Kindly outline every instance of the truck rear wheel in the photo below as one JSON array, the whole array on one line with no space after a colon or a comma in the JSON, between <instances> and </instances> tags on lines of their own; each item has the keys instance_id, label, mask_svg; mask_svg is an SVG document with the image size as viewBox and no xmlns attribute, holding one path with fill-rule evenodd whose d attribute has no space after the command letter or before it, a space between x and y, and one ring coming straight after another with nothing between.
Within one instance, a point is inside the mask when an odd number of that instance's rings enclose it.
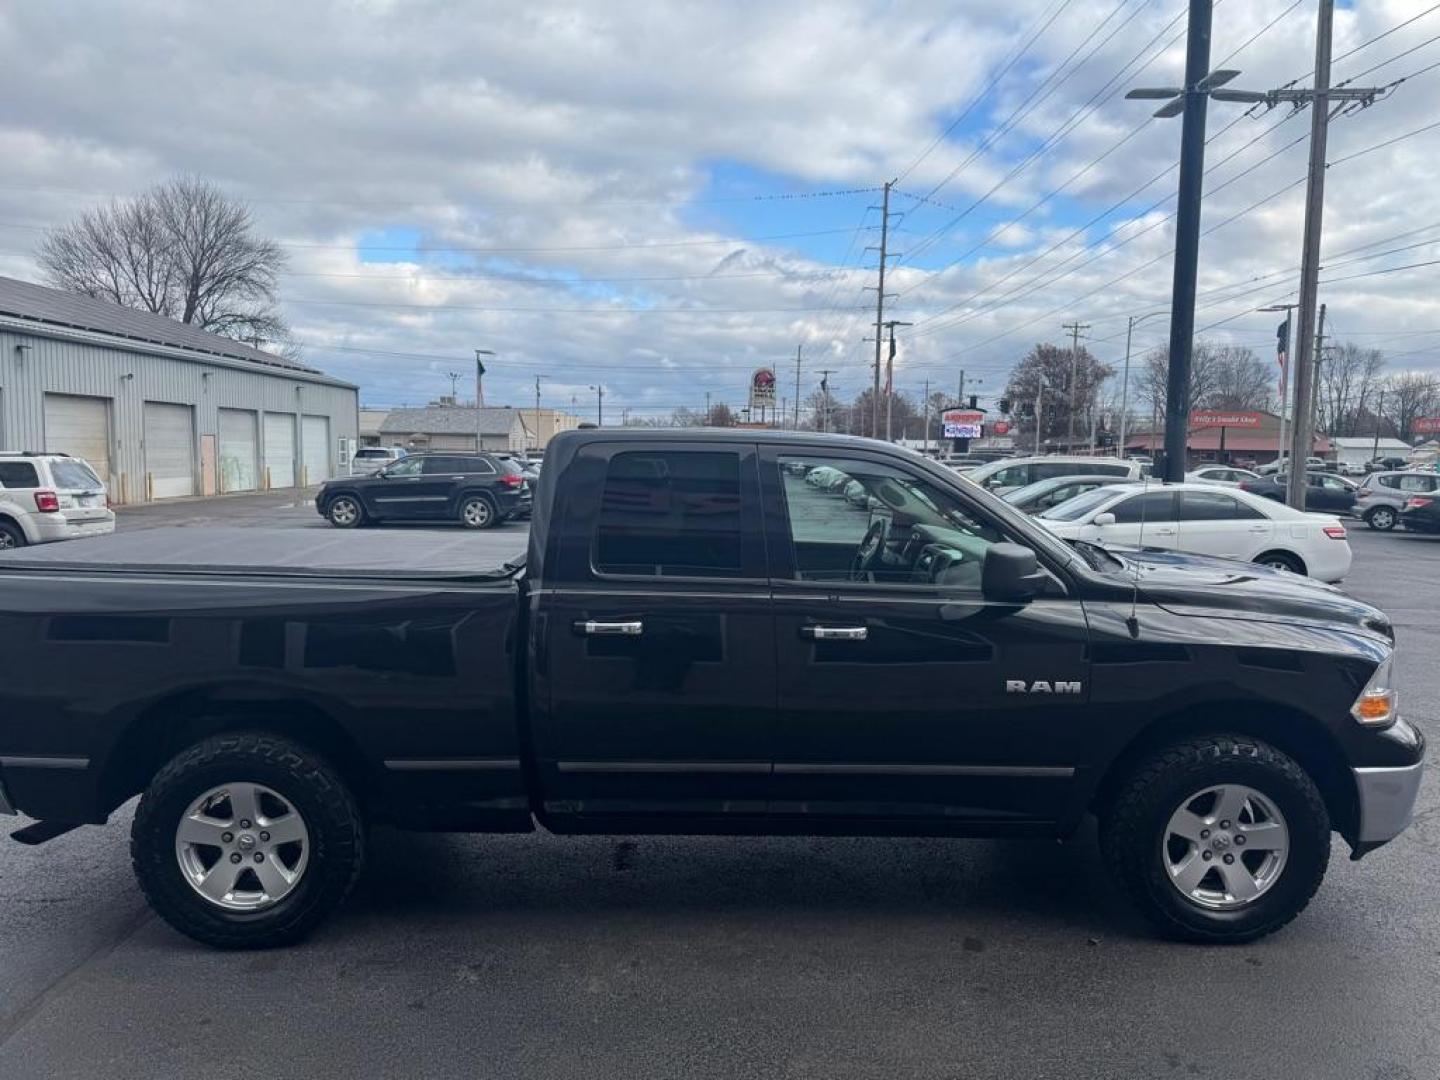
<instances>
[{"instance_id":1,"label":"truck rear wheel","mask_svg":"<svg viewBox=\"0 0 1440 1080\"><path fill-rule=\"evenodd\" d=\"M331 766L309 749L267 733L243 732L212 737L187 748L162 768L144 793L132 824L131 853L136 876L153 909L177 930L205 944L223 948L261 948L299 941L345 899L363 866L365 835L360 811L344 782Z\"/></svg>"},{"instance_id":2,"label":"truck rear wheel","mask_svg":"<svg viewBox=\"0 0 1440 1080\"><path fill-rule=\"evenodd\" d=\"M1324 800L1310 777L1295 761L1267 743L1244 736L1217 735L1193 738L1165 749L1142 761L1123 783L1101 819L1102 854L1142 913L1167 936L1189 941L1221 943L1251 941L1283 927L1308 905L1327 869L1330 847L1330 823Z\"/></svg>"}]
</instances>

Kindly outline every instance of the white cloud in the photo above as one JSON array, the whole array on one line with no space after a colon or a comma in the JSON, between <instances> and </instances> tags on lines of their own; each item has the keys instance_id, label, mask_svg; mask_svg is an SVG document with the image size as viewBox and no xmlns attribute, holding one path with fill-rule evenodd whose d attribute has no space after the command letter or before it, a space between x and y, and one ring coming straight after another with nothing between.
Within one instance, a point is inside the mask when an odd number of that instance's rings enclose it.
<instances>
[{"instance_id":1,"label":"white cloud","mask_svg":"<svg viewBox=\"0 0 1440 1080\"><path fill-rule=\"evenodd\" d=\"M592 384L608 387L607 410L738 400L749 370L762 361L783 365L803 340L812 366L839 366L831 384L850 394L867 382L867 323L873 316L862 230L844 267L833 265L871 196L795 203L708 203L710 177L747 169L797 190L870 187L905 170L1001 66L1049 0L963 3L820 0L810 3L260 3L230 8L133 1L124 5L8 5L0 14L0 273L34 276L29 253L39 233L105 193L126 194L177 171L203 173L252 202L265 229L291 247L286 309L313 362L363 383L367 400L388 404L434 397L476 346L498 350L488 393L528 403L537 371L553 404L593 402ZM1116 92L1181 77L1180 2L1116 6L1116 0L1076 0L1001 81L996 97L908 175L902 188L916 195L949 178L934 199L956 209L904 200L896 248L915 247L998 184L998 190L947 231L952 254L990 238L967 262L936 276L900 262L892 276L896 316L917 323L902 351L902 389L929 378L949 386L961 366L997 394L1012 360L1074 316L1088 322L1101 352L1123 346L1124 317L1168 301L1172 223L1150 228L1174 203L1137 215L1175 190L1171 172L1075 239L1072 231L1174 164L1180 124L1153 121L1039 208L1032 207L1142 123L1150 109ZM1430 175L1440 130L1335 166L1328 176L1327 256L1434 223L1440 237L1440 200ZM1298 186L1206 237L1202 249L1201 328L1294 289L1302 207ZM1243 119L1238 105L1212 104L1205 226L1211 228L1305 173L1305 141L1240 175L1305 132L1309 117ZM1341 333L1410 350L1440 339L1435 267L1339 282L1324 294ZM1333 124L1331 161L1430 122L1440 69L1401 86L1391 99ZM1302 75L1314 28L1305 4L1234 56L1244 86L1268 88ZM425 247L571 249L448 256L436 266L361 261L356 242L391 226L420 230ZM1289 7L1287 0L1226 0L1216 11L1216 63ZM1388 0L1337 12L1336 55L1424 10L1415 0ZM1336 63L1342 80L1440 33L1439 13ZM1269 343L1271 317L1248 315L1213 330L1259 348ZM838 229L827 260L802 255L817 240L753 241L753 235ZM1434 245L1341 267L1333 277L1438 257ZM1440 59L1432 44L1363 78L1385 82ZM1066 57L1099 25L1095 54L1067 77ZM1055 89L1008 129L1009 116L1053 72ZM1149 66L1101 88L1151 41ZM1149 321L1141 344L1164 337L1163 319ZM465 265L509 280L458 277ZM1007 179L1014 166L1042 145L1039 159Z\"/></svg>"}]
</instances>

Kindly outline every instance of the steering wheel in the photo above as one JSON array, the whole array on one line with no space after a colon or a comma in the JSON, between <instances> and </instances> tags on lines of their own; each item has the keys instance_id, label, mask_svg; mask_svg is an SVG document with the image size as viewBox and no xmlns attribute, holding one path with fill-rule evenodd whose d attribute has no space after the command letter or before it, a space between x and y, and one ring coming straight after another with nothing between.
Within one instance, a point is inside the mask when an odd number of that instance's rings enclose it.
<instances>
[{"instance_id":1,"label":"steering wheel","mask_svg":"<svg viewBox=\"0 0 1440 1080\"><path fill-rule=\"evenodd\" d=\"M884 550L888 530L887 519L878 517L870 526L857 549L852 563L851 580L864 582Z\"/></svg>"}]
</instances>

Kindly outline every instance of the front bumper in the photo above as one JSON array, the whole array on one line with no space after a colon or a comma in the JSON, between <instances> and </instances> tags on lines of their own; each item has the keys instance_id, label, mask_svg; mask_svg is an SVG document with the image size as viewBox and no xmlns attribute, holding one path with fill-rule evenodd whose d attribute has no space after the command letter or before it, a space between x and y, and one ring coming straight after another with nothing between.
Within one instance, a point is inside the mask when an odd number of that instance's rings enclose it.
<instances>
[{"instance_id":1,"label":"front bumper","mask_svg":"<svg viewBox=\"0 0 1440 1080\"><path fill-rule=\"evenodd\" d=\"M1358 793L1359 811L1358 847L1368 850L1392 839L1406 829L1411 822L1422 778L1424 764L1423 760L1407 766L1391 767L1358 767L1353 769Z\"/></svg>"}]
</instances>

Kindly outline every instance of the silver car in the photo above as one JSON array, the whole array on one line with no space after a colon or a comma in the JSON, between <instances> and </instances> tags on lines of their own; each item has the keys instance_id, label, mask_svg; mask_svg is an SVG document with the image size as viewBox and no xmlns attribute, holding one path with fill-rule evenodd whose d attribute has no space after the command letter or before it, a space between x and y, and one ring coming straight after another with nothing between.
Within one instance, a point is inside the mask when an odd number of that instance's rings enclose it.
<instances>
[{"instance_id":1,"label":"silver car","mask_svg":"<svg viewBox=\"0 0 1440 1080\"><path fill-rule=\"evenodd\" d=\"M1401 507L1411 498L1417 495L1433 494L1440 490L1440 474L1432 472L1408 471L1384 471L1369 474L1359 483L1351 513L1362 520L1372 529L1386 531L1393 529L1399 521Z\"/></svg>"}]
</instances>

